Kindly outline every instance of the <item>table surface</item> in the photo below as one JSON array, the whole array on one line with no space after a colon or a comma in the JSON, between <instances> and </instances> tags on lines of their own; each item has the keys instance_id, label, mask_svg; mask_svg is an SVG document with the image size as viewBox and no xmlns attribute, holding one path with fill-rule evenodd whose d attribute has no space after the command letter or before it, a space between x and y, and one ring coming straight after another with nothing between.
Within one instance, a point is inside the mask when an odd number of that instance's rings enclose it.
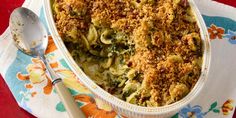
<instances>
[{"instance_id":1,"label":"table surface","mask_svg":"<svg viewBox=\"0 0 236 118\"><path fill-rule=\"evenodd\" d=\"M0 76L0 112L0 116L4 116L6 118L34 118L34 116L33 116L19 107L5 82L4 81L1 75ZM21 6L24 1L25 0L1 0L0 9L0 17L1 21L0 26L0 34L2 34L8 26L9 18L10 14L14 8ZM225 4L227 4L236 7L236 0L214 0ZM234 113L234 118L236 118L236 113Z\"/></svg>"}]
</instances>

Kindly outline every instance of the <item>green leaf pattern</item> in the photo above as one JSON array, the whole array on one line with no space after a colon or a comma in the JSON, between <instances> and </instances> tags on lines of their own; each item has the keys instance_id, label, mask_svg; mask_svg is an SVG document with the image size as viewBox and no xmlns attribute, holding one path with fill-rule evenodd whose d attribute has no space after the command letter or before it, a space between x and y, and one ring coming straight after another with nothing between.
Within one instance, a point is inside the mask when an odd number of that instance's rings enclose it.
<instances>
[{"instance_id":1,"label":"green leaf pattern","mask_svg":"<svg viewBox=\"0 0 236 118\"><path fill-rule=\"evenodd\" d=\"M209 111L213 110L217 105L217 102L215 102L211 104Z\"/></svg>"},{"instance_id":2,"label":"green leaf pattern","mask_svg":"<svg viewBox=\"0 0 236 118\"><path fill-rule=\"evenodd\" d=\"M218 109L213 109L213 112L216 113L220 113L220 110Z\"/></svg>"}]
</instances>

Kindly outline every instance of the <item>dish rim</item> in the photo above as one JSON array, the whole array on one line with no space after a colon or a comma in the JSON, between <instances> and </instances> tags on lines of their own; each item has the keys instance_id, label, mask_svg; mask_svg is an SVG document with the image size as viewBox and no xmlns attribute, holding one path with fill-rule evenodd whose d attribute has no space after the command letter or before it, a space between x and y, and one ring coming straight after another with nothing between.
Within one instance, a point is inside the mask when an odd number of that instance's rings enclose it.
<instances>
[{"instance_id":1,"label":"dish rim","mask_svg":"<svg viewBox=\"0 0 236 118\"><path fill-rule=\"evenodd\" d=\"M44 0L44 11L47 24L53 38L55 44L61 54L63 58L71 69L82 83L93 93L100 98L101 98L113 106L115 106L124 110L135 113L146 115L160 115L167 114L171 112L181 108L188 104L195 98L196 98L204 86L207 80L210 67L211 54L210 47L210 41L206 26L204 21L196 5L193 0L188 0L197 21L198 26L200 30L201 39L203 40L203 46L204 50L203 57L203 61L201 70L201 74L197 82L192 90L185 97L178 101L174 103L167 105L159 107L145 107L132 104L115 97L100 87L91 79L84 73L76 63L70 54L61 38L58 33L55 24L52 12L51 5L51 0Z\"/></svg>"}]
</instances>

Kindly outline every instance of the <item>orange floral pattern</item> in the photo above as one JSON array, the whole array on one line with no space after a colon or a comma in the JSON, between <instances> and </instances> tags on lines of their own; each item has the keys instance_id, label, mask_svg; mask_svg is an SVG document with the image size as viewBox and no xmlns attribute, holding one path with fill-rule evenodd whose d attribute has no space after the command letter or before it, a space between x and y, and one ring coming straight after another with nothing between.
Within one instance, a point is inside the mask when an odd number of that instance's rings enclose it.
<instances>
[{"instance_id":1,"label":"orange floral pattern","mask_svg":"<svg viewBox=\"0 0 236 118\"><path fill-rule=\"evenodd\" d=\"M33 85L39 84L45 81L46 81L46 86L45 84L43 88L41 89L43 89L43 93L47 95L49 95L52 91L52 84L50 79L46 73L46 68L42 61L37 58L33 58L31 59L32 63L33 64L29 64L26 69L28 73L27 74L23 74L20 72L16 74L18 75L16 75L18 79L22 81L26 81L29 80L30 82L25 85L25 88L30 89L34 88L33 87ZM34 91L31 93L32 97L36 95L37 92Z\"/></svg>"},{"instance_id":2,"label":"orange floral pattern","mask_svg":"<svg viewBox=\"0 0 236 118\"><path fill-rule=\"evenodd\" d=\"M55 45L51 36L49 36L48 39L48 45L47 49L45 53L48 54L58 49L57 48Z\"/></svg>"},{"instance_id":3,"label":"orange floral pattern","mask_svg":"<svg viewBox=\"0 0 236 118\"><path fill-rule=\"evenodd\" d=\"M87 103L87 104L81 107L81 110L85 113L86 117L101 118L113 118L117 115L116 112L112 111L114 110L108 111L104 110L99 108L98 107L96 104L95 99L87 95L86 95L80 94L82 95L78 95L74 96L75 100L79 100L79 101Z\"/></svg>"},{"instance_id":4,"label":"orange floral pattern","mask_svg":"<svg viewBox=\"0 0 236 118\"><path fill-rule=\"evenodd\" d=\"M212 24L208 29L209 35L210 35L210 39L213 40L217 38L220 39L222 39L223 35L225 31L224 28L218 27L216 25Z\"/></svg>"},{"instance_id":5,"label":"orange floral pattern","mask_svg":"<svg viewBox=\"0 0 236 118\"><path fill-rule=\"evenodd\" d=\"M226 101L223 105L221 109L223 113L223 115L229 115L232 110L233 112L234 107L233 104L233 100L230 99Z\"/></svg>"}]
</instances>

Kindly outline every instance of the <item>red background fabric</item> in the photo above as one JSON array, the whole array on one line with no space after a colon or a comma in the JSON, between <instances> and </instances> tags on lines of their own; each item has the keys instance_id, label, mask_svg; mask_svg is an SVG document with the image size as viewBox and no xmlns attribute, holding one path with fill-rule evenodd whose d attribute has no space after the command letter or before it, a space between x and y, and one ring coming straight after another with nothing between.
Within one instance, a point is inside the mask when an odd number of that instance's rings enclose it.
<instances>
[{"instance_id":1,"label":"red background fabric","mask_svg":"<svg viewBox=\"0 0 236 118\"><path fill-rule=\"evenodd\" d=\"M19 107L10 91L8 87L4 81L1 75L0 76L0 117L9 118L34 118L34 116L25 111ZM4 32L8 25L9 19L10 14L14 8L21 6L24 1L25 0L1 0L0 9L0 34L2 34ZM229 5L236 7L236 0L213 0L216 1L221 2L221 3ZM236 114L234 114L234 118L236 118Z\"/></svg>"}]
</instances>

